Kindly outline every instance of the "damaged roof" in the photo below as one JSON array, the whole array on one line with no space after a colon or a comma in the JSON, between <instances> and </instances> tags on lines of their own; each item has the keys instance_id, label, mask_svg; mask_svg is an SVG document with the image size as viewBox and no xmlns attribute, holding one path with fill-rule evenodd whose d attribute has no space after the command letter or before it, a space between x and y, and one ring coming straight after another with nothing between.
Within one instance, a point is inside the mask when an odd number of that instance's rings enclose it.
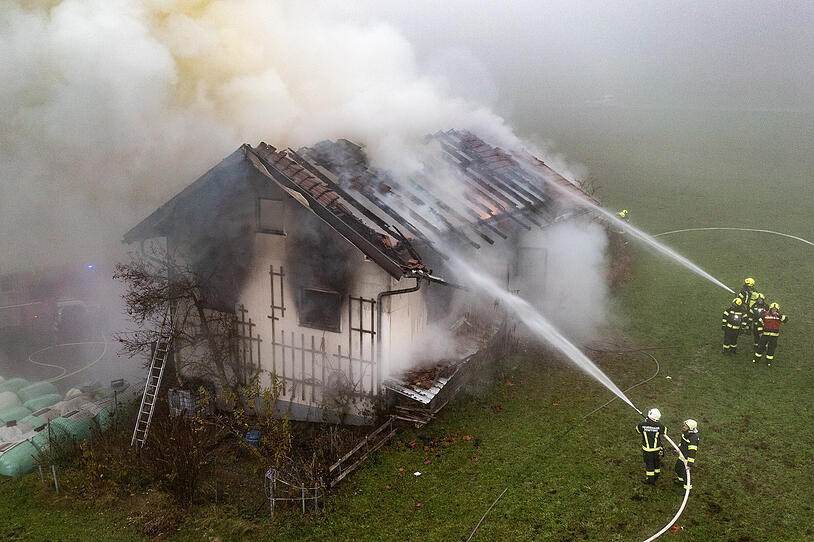
<instances>
[{"instance_id":1,"label":"damaged roof","mask_svg":"<svg viewBox=\"0 0 814 542\"><path fill-rule=\"evenodd\" d=\"M432 135L426 139L436 152L429 153L419 172L396 178L370 165L363 148L347 140L325 141L296 150L276 148L263 142L255 147L244 145L125 234L126 243L169 234L174 222L190 214L189 208L217 208L218 202L201 203L202 198L229 198L229 190L239 190L237 180L257 177L249 174L234 175L233 170L251 170L270 180L329 225L396 279L410 273L428 273L415 246L433 246L430 237L451 235L475 247L509 236L510 228L544 227L562 217L557 195L547 189L546 182L554 182L566 190L576 191L581 198L595 201L532 155L520 156L488 144L470 132L451 130ZM454 179L455 189L445 193L443 179Z\"/></svg>"}]
</instances>

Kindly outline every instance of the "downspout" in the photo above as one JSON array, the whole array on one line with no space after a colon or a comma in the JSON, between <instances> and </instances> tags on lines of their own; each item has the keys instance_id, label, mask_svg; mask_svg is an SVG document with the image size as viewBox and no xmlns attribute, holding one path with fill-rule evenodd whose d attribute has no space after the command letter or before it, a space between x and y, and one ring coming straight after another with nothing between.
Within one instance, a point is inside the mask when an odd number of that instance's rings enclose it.
<instances>
[{"instance_id":1,"label":"downspout","mask_svg":"<svg viewBox=\"0 0 814 542\"><path fill-rule=\"evenodd\" d=\"M404 289L383 291L377 295L377 320L376 324L377 340L377 354L376 358L378 367L377 376L377 395L381 395L382 370L382 299L386 297L414 292L419 290L421 286L421 280L422 276L414 274L405 274L404 278L413 278L417 281L414 287Z\"/></svg>"}]
</instances>

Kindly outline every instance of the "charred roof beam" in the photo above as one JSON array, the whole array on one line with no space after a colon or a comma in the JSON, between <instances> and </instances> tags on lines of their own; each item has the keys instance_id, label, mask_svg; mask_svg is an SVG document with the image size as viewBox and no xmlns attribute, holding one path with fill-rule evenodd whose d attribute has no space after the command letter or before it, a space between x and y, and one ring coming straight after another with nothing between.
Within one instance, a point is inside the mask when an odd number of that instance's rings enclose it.
<instances>
[{"instance_id":1,"label":"charred roof beam","mask_svg":"<svg viewBox=\"0 0 814 542\"><path fill-rule=\"evenodd\" d=\"M292 195L296 194L295 199L302 203L329 225L355 245L360 248L364 247L363 252L395 278L404 276L405 270L401 263L396 261L385 253L351 225L339 217L317 201L310 193L292 181L267 159L259 154L264 150L251 148L247 144L246 149L247 157L254 157L263 168L258 168L261 172L265 171L274 181Z\"/></svg>"},{"instance_id":2,"label":"charred roof beam","mask_svg":"<svg viewBox=\"0 0 814 542\"><path fill-rule=\"evenodd\" d=\"M452 232L456 235L472 245L476 248L480 248L479 245L458 231L458 229L443 215L436 210L430 205L407 189L407 187L396 182L390 178L390 182L396 188L400 189L404 193L405 197L420 207L429 211L432 215L436 217L446 226L447 230ZM492 246L495 242L486 235L481 234L481 238ZM413 180L410 180L410 185L417 188L423 188ZM437 202L438 202L430 192L425 192ZM440 229L433 227L436 232L440 234ZM471 225L471 222L467 221L465 222ZM422 218L425 222L427 220Z\"/></svg>"},{"instance_id":3,"label":"charred roof beam","mask_svg":"<svg viewBox=\"0 0 814 542\"><path fill-rule=\"evenodd\" d=\"M421 259L411 245L408 239L402 235L400 231L394 230L394 226L387 223L345 191L341 187L307 160L290 149L291 158L335 191L366 217L375 223L386 233L395 238L400 239L405 247L415 260L421 261Z\"/></svg>"}]
</instances>

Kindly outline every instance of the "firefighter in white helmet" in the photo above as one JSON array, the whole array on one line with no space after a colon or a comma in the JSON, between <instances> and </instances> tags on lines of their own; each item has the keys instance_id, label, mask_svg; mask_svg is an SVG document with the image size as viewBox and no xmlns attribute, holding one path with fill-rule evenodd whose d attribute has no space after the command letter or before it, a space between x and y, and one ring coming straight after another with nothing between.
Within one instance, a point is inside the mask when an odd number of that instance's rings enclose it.
<instances>
[{"instance_id":1,"label":"firefighter in white helmet","mask_svg":"<svg viewBox=\"0 0 814 542\"><path fill-rule=\"evenodd\" d=\"M641 447L646 468L645 477L641 482L648 485L654 485L660 474L661 456L663 453L663 447L661 443L661 437L667 434L667 428L660 422L661 414L657 408L653 408L648 411L646 419L636 426L636 431L642 436L642 442Z\"/></svg>"},{"instance_id":2,"label":"firefighter in white helmet","mask_svg":"<svg viewBox=\"0 0 814 542\"><path fill-rule=\"evenodd\" d=\"M684 490L691 489L692 485L687 486L686 475L686 471L689 471L695 464L699 441L697 422L693 419L688 419L684 421L682 429L681 441L679 448L687 462L682 461L680 455L676 462L674 468L677 477L673 482L683 485Z\"/></svg>"}]
</instances>

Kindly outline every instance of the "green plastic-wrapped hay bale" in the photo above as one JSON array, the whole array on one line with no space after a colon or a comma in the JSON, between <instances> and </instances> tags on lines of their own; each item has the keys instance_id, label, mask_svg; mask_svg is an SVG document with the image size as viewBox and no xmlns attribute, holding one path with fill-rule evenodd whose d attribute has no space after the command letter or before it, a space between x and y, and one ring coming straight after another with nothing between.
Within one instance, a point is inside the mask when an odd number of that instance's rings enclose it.
<instances>
[{"instance_id":1,"label":"green plastic-wrapped hay bale","mask_svg":"<svg viewBox=\"0 0 814 542\"><path fill-rule=\"evenodd\" d=\"M50 442L51 434L48 425L44 428L32 438L30 440L38 452L48 450L50 447ZM61 434L61 436L65 436Z\"/></svg>"},{"instance_id":2,"label":"green plastic-wrapped hay bale","mask_svg":"<svg viewBox=\"0 0 814 542\"><path fill-rule=\"evenodd\" d=\"M101 430L104 431L108 430L113 424L114 418L116 414L116 408L113 404L102 409L96 417L98 423Z\"/></svg>"},{"instance_id":3,"label":"green plastic-wrapped hay bale","mask_svg":"<svg viewBox=\"0 0 814 542\"><path fill-rule=\"evenodd\" d=\"M4 424L10 421L17 421L23 419L31 414L30 410L22 406L17 406L9 408L0 411L0 421Z\"/></svg>"},{"instance_id":4,"label":"green plastic-wrapped hay bale","mask_svg":"<svg viewBox=\"0 0 814 542\"><path fill-rule=\"evenodd\" d=\"M51 393L34 398L27 401L22 405L34 412L53 405L61 401L62 399L60 393Z\"/></svg>"},{"instance_id":5,"label":"green plastic-wrapped hay bale","mask_svg":"<svg viewBox=\"0 0 814 542\"><path fill-rule=\"evenodd\" d=\"M18 476L32 472L36 467L36 462L35 458L39 453L36 447L29 441L22 441L0 455L0 475L11 476Z\"/></svg>"},{"instance_id":6,"label":"green plastic-wrapped hay bale","mask_svg":"<svg viewBox=\"0 0 814 542\"><path fill-rule=\"evenodd\" d=\"M76 388L71 388L66 392L65 396L65 400L69 400L75 397L82 395L82 391L80 389Z\"/></svg>"},{"instance_id":7,"label":"green plastic-wrapped hay bale","mask_svg":"<svg viewBox=\"0 0 814 542\"><path fill-rule=\"evenodd\" d=\"M61 417L53 420L50 423L52 434L65 434L77 440L85 440L90 438L91 432L92 419L88 418L67 418Z\"/></svg>"},{"instance_id":8,"label":"green plastic-wrapped hay bale","mask_svg":"<svg viewBox=\"0 0 814 542\"><path fill-rule=\"evenodd\" d=\"M46 395L59 393L55 385L49 382L43 381L36 382L17 390L17 394L22 402L25 403L33 399Z\"/></svg>"},{"instance_id":9,"label":"green plastic-wrapped hay bale","mask_svg":"<svg viewBox=\"0 0 814 542\"><path fill-rule=\"evenodd\" d=\"M27 424L31 426L36 430L43 426L47 423L46 419L32 414L18 421L18 424Z\"/></svg>"},{"instance_id":10,"label":"green plastic-wrapped hay bale","mask_svg":"<svg viewBox=\"0 0 814 542\"><path fill-rule=\"evenodd\" d=\"M0 411L22 405L18 396L12 391L8 391L4 392L0 392Z\"/></svg>"},{"instance_id":11,"label":"green plastic-wrapped hay bale","mask_svg":"<svg viewBox=\"0 0 814 542\"><path fill-rule=\"evenodd\" d=\"M9 391L16 393L19 389L23 388L29 385L29 383L26 379L22 378L11 378L0 383L0 392L4 392Z\"/></svg>"}]
</instances>

